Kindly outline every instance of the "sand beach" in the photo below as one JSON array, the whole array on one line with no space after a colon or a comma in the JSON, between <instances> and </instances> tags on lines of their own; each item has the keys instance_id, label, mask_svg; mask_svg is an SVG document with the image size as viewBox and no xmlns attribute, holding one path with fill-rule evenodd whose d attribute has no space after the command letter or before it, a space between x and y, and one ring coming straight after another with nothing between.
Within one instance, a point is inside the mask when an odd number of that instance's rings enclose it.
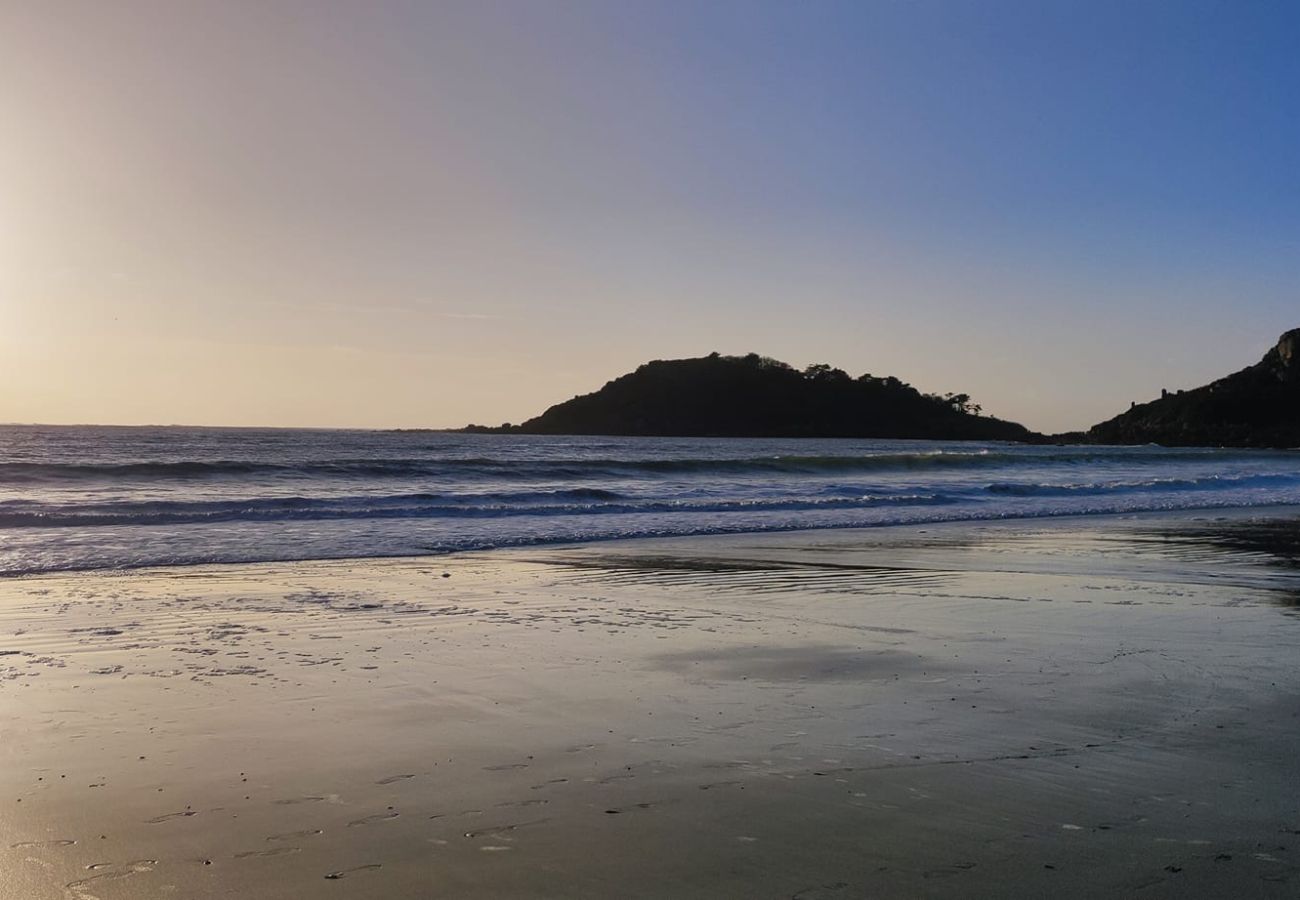
<instances>
[{"instance_id":1,"label":"sand beach","mask_svg":"<svg viewBox=\"0 0 1300 900\"><path fill-rule=\"evenodd\" d=\"M0 900L1300 900L1300 179L1297 174L1300 3L1170 3L408 0L237 2L0 2Z\"/></svg>"},{"instance_id":2,"label":"sand beach","mask_svg":"<svg viewBox=\"0 0 1300 900\"><path fill-rule=\"evenodd\" d=\"M156 898L631 897L1294 897L1300 880L1300 584L1295 511L1152 514L630 541L419 558L196 567L5 578L0 586L0 893L3 900Z\"/></svg>"}]
</instances>

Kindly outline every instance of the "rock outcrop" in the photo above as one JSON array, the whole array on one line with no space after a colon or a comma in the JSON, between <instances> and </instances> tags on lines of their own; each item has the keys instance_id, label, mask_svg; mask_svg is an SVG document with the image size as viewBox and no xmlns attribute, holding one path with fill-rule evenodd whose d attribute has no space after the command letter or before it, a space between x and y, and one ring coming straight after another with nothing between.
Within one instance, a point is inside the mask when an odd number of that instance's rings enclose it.
<instances>
[{"instance_id":1,"label":"rock outcrop","mask_svg":"<svg viewBox=\"0 0 1300 900\"><path fill-rule=\"evenodd\" d=\"M1180 446L1300 447L1300 328L1285 332L1259 363L1196 389L1163 393L1160 399L1137 405L1125 413L1097 425L1084 435L1086 441L1109 444L1136 444L1151 443Z\"/></svg>"}]
</instances>

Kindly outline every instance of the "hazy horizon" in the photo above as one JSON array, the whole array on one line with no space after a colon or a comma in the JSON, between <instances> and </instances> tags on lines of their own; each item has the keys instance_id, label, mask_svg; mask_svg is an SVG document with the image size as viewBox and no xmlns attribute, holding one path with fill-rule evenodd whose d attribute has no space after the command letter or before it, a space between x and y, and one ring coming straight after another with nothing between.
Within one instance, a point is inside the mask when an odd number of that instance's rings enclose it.
<instances>
[{"instance_id":1,"label":"hazy horizon","mask_svg":"<svg viewBox=\"0 0 1300 900\"><path fill-rule=\"evenodd\" d=\"M541 414L550 407L562 403L572 397L556 398L544 406L517 418L498 421L486 419L439 425L408 424L402 425L371 424L365 425L305 423L288 425L272 423L208 422L174 421L82 421L0 420L0 426L94 427L112 428L149 427L159 428L272 429L389 431L398 430L456 431L470 425L495 427L504 424L518 424ZM638 363L624 372L615 373L589 390L580 391L580 394L595 393L608 382L631 371L642 363ZM1171 393L1185 388L1200 387L1199 382L1168 389ZM1052 435L1066 432L1035 429L1027 423L1020 422L1043 434ZM1091 422L1070 431L1084 430L1098 422ZM1135 401L1141 403L1156 399L1156 397L1144 397ZM912 384L924 393L937 394L941 391L929 391ZM872 374L882 377L893 373L877 372ZM1108 418L1126 410L1117 408ZM999 418L1008 418L994 413L982 413ZM1224 371L1213 377L1218 377L1231 373ZM1241 365L1231 371L1236 371L1247 366ZM860 373L848 373L855 377ZM642 362L650 362L655 360L647 359ZM1271 342L1266 349L1271 349ZM747 354L734 354L740 356Z\"/></svg>"},{"instance_id":2,"label":"hazy horizon","mask_svg":"<svg viewBox=\"0 0 1300 900\"><path fill-rule=\"evenodd\" d=\"M386 431L459 431L469 425L494 427L504 424L519 424L543 413L550 407L560 404L572 398L564 397L516 419L499 421L476 420L447 425L422 425L418 424L396 425L372 424L368 425L328 424L307 423L288 425L269 423L260 423L249 424L237 422L213 423L178 421L150 421L128 422L93 421L0 421L0 427L135 428L252 429ZM581 393L595 393L608 382L627 372L620 372L590 390ZM1066 432L1039 431L1049 436ZM1140 403L1156 398L1150 397L1136 401ZM882 377L890 373L871 373ZM997 415L992 413L976 413L986 415ZM926 393L939 393L932 391L922 391ZM848 373L856 377L858 373ZM1193 388L1200 385L1187 385ZM1125 410L1117 410L1116 414Z\"/></svg>"},{"instance_id":3,"label":"hazy horizon","mask_svg":"<svg viewBox=\"0 0 1300 900\"><path fill-rule=\"evenodd\" d=\"M749 353L900 378L926 393L967 392L990 414L1048 433L1085 428L1169 389L1190 388L1257 362L1281 332L1300 325L1300 123L1292 113L1300 10L1277 3L942 3L322 2L183 4L132 1L10 4L0 8L0 188L0 421L17 423L402 428L519 422L654 359Z\"/></svg>"}]
</instances>

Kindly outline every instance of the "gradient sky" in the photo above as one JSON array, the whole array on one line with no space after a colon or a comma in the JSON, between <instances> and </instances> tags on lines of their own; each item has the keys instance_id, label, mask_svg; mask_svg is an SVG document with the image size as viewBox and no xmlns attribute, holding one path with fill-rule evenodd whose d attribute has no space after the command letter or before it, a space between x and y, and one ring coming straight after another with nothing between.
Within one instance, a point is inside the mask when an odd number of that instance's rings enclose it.
<instances>
[{"instance_id":1,"label":"gradient sky","mask_svg":"<svg viewBox=\"0 0 1300 900\"><path fill-rule=\"evenodd\" d=\"M1300 9L1293 2L900 0L845 2L308 2L0 0L0 421L434 427L521 420L653 358L750 352L903 378L926 392L967 391L990 412L1047 431L1085 427L1169 388L1190 387L1256 361L1283 330L1300 325Z\"/></svg>"}]
</instances>

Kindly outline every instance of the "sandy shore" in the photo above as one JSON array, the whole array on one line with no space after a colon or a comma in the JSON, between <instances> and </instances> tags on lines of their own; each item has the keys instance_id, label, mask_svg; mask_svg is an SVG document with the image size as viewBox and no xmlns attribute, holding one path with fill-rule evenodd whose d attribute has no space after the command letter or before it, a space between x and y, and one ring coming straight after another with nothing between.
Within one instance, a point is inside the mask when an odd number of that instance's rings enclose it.
<instances>
[{"instance_id":1,"label":"sandy shore","mask_svg":"<svg viewBox=\"0 0 1300 900\"><path fill-rule=\"evenodd\" d=\"M5 579L0 589L0 898L641 897L1295 897L1300 888L1300 529L1296 520L1180 515L697 538L470 554L434 559L259 565Z\"/></svg>"}]
</instances>

